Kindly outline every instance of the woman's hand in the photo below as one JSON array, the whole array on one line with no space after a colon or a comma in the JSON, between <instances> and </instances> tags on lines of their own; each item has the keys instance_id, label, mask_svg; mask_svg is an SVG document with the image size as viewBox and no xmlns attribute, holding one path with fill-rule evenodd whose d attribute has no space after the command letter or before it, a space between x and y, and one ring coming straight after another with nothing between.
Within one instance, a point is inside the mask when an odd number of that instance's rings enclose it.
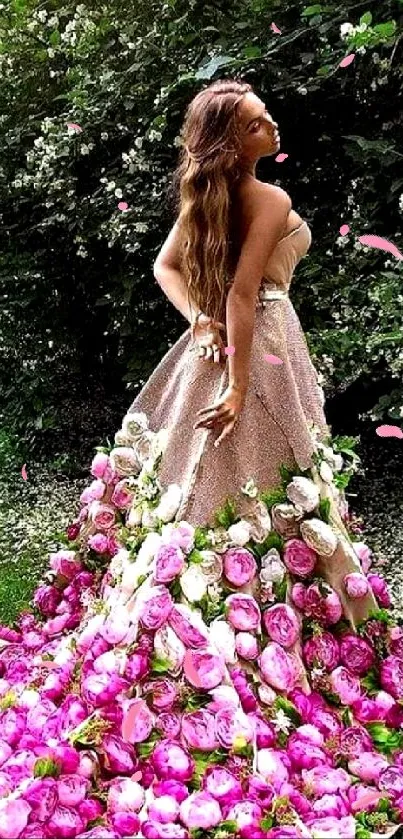
<instances>
[{"instance_id":1,"label":"woman's hand","mask_svg":"<svg viewBox=\"0 0 403 839\"><path fill-rule=\"evenodd\" d=\"M246 393L230 384L224 393L217 402L205 408L200 409L196 415L204 415L195 424L192 428L204 427L210 429L214 429L217 425L222 429L220 436L213 442L216 448L224 438L230 434L242 410L245 399Z\"/></svg>"},{"instance_id":2,"label":"woman's hand","mask_svg":"<svg viewBox=\"0 0 403 839\"><path fill-rule=\"evenodd\" d=\"M199 350L199 358L210 360L213 356L213 361L219 363L222 359L222 354L225 357L224 349L226 345L225 342L219 333L220 330L226 330L226 325L205 315L201 313L196 322L191 325L191 335L198 345L195 349Z\"/></svg>"}]
</instances>

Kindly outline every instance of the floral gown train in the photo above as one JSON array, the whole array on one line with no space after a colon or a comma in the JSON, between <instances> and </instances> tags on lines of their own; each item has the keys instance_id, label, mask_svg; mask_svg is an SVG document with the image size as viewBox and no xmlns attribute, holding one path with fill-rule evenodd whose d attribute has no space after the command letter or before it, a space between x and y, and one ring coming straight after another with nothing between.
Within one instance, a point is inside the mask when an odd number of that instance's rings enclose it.
<instances>
[{"instance_id":1,"label":"floral gown train","mask_svg":"<svg viewBox=\"0 0 403 839\"><path fill-rule=\"evenodd\" d=\"M310 232L306 222L278 243L258 293L247 400L234 431L216 451L209 431L192 428L198 408L211 404L227 385L228 367L199 360L192 350L189 328L164 357L125 415L112 445L98 447L91 466L91 480L80 498L81 510L68 527L58 551L50 553L50 567L34 596L31 609L21 614L15 627L0 626L0 838L23 837L99 837L280 839L284 837L366 837L392 835L403 821L403 629L395 617L384 581L374 571L371 552L363 539L362 522L350 514L344 491L357 462L351 439L333 438L323 411L324 398L289 291L294 268L310 247Z\"/></svg>"}]
</instances>

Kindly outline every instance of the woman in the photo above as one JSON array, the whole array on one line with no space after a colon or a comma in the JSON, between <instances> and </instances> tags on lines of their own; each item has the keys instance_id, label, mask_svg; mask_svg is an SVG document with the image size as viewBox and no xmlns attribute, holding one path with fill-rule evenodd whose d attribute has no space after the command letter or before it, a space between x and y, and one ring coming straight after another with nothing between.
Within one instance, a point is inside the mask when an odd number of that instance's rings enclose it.
<instances>
[{"instance_id":1,"label":"woman","mask_svg":"<svg viewBox=\"0 0 403 839\"><path fill-rule=\"evenodd\" d=\"M255 180L255 161L278 150L277 126L249 85L223 80L207 87L190 103L184 126L184 152L176 175L180 185L180 215L156 261L154 274L169 298L191 325L164 357L131 406L111 447L99 447L90 469L94 480L82 496L83 511L67 530L72 549L51 554L51 575L35 594L35 604L47 621L39 627L30 615L20 619L20 632L2 627L1 674L1 836L172 839L283 839L287 837L367 837L392 834L403 820L403 630L393 618L384 582L369 572L370 550L346 529L347 507L340 484L343 459L333 451L321 393L302 329L288 294L295 266L307 253L311 239L308 224L293 210L286 192Z\"/></svg>"}]
</instances>

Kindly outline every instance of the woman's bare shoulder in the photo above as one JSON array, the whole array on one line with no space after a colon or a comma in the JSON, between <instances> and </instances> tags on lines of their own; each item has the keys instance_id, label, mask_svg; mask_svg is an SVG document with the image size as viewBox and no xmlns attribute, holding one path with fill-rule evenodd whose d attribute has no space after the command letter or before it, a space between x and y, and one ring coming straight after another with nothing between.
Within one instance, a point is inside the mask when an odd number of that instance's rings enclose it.
<instances>
[{"instance_id":1,"label":"woman's bare shoulder","mask_svg":"<svg viewBox=\"0 0 403 839\"><path fill-rule=\"evenodd\" d=\"M254 214L257 208L261 206L262 198L272 205L279 203L291 209L292 204L291 199L287 192L279 186L272 184L260 181L251 177L246 179L239 184L238 195L239 208L242 214L248 217Z\"/></svg>"}]
</instances>

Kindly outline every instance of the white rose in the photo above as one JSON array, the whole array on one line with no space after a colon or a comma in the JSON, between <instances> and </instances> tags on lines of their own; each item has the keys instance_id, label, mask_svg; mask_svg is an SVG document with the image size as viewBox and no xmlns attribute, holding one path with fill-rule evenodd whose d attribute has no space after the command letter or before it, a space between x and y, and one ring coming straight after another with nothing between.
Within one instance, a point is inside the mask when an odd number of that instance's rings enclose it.
<instances>
[{"instance_id":1,"label":"white rose","mask_svg":"<svg viewBox=\"0 0 403 839\"><path fill-rule=\"evenodd\" d=\"M138 586L140 578L147 575L150 569L151 562L148 561L144 558L141 559L137 558L135 562L128 564L124 569L121 582L119 587L123 593L128 596L131 596Z\"/></svg>"},{"instance_id":2,"label":"white rose","mask_svg":"<svg viewBox=\"0 0 403 839\"><path fill-rule=\"evenodd\" d=\"M124 548L120 548L116 554L112 558L110 562L109 568L113 576L115 577L122 573L124 564L128 562L130 555L128 550Z\"/></svg>"},{"instance_id":3,"label":"white rose","mask_svg":"<svg viewBox=\"0 0 403 839\"><path fill-rule=\"evenodd\" d=\"M260 573L260 578L266 582L281 583L283 580L286 573L286 568L280 558L276 549L271 549L262 559L262 569Z\"/></svg>"},{"instance_id":4,"label":"white rose","mask_svg":"<svg viewBox=\"0 0 403 839\"><path fill-rule=\"evenodd\" d=\"M148 430L148 420L147 415L143 412L134 412L132 413L128 412L124 417L122 421L122 431L133 443L142 435L144 431Z\"/></svg>"},{"instance_id":5,"label":"white rose","mask_svg":"<svg viewBox=\"0 0 403 839\"><path fill-rule=\"evenodd\" d=\"M164 492L156 509L157 514L159 519L164 522L168 522L172 520L179 508L182 497L182 488L176 484L170 484L165 492Z\"/></svg>"},{"instance_id":6,"label":"white rose","mask_svg":"<svg viewBox=\"0 0 403 839\"><path fill-rule=\"evenodd\" d=\"M141 519L141 523L143 527L151 528L155 528L158 524L158 519L157 508L151 508L147 506L143 509Z\"/></svg>"},{"instance_id":7,"label":"white rose","mask_svg":"<svg viewBox=\"0 0 403 839\"><path fill-rule=\"evenodd\" d=\"M250 523L243 519L230 526L227 530L230 539L235 545L243 547L250 539L251 525Z\"/></svg>"},{"instance_id":8,"label":"white rose","mask_svg":"<svg viewBox=\"0 0 403 839\"><path fill-rule=\"evenodd\" d=\"M333 479L333 472L329 464L324 460L322 460L319 469L319 473L323 481L327 483L332 483Z\"/></svg>"},{"instance_id":9,"label":"white rose","mask_svg":"<svg viewBox=\"0 0 403 839\"><path fill-rule=\"evenodd\" d=\"M314 481L308 478L301 476L295 476L292 480L286 487L286 492L287 496L292 503L306 513L312 512L318 505L320 501L320 493L318 488Z\"/></svg>"},{"instance_id":10,"label":"white rose","mask_svg":"<svg viewBox=\"0 0 403 839\"><path fill-rule=\"evenodd\" d=\"M273 704L277 697L276 692L268 685L261 683L258 687L258 694L260 699L264 704L269 706Z\"/></svg>"},{"instance_id":11,"label":"white rose","mask_svg":"<svg viewBox=\"0 0 403 839\"><path fill-rule=\"evenodd\" d=\"M235 651L235 633L232 627L223 619L215 619L209 626L210 637L211 643L215 646L217 650L223 657L226 663L231 664L235 664L237 659Z\"/></svg>"},{"instance_id":12,"label":"white rose","mask_svg":"<svg viewBox=\"0 0 403 839\"><path fill-rule=\"evenodd\" d=\"M186 653L186 649L184 645L173 630L168 624L156 631L154 638L154 647L155 651L159 657L170 660L172 666L169 668L169 672L174 674L181 670L184 659Z\"/></svg>"},{"instance_id":13,"label":"white rose","mask_svg":"<svg viewBox=\"0 0 403 839\"><path fill-rule=\"evenodd\" d=\"M137 560L139 561L144 559L149 562L153 559L159 548L162 542L160 534L153 532L147 534L144 540L141 545L137 555Z\"/></svg>"},{"instance_id":14,"label":"white rose","mask_svg":"<svg viewBox=\"0 0 403 839\"><path fill-rule=\"evenodd\" d=\"M198 566L194 564L190 564L183 574L180 575L179 580L180 586L184 595L189 602L198 602L206 595L208 583Z\"/></svg>"},{"instance_id":15,"label":"white rose","mask_svg":"<svg viewBox=\"0 0 403 839\"><path fill-rule=\"evenodd\" d=\"M200 554L203 558L200 564L200 568L208 584L216 583L221 579L223 572L223 563L221 557L213 551L209 550L201 550Z\"/></svg>"},{"instance_id":16,"label":"white rose","mask_svg":"<svg viewBox=\"0 0 403 839\"><path fill-rule=\"evenodd\" d=\"M125 446L120 446L113 449L112 450L109 455L112 468L120 477L125 477L138 474L141 468L141 462L139 461L133 448Z\"/></svg>"},{"instance_id":17,"label":"white rose","mask_svg":"<svg viewBox=\"0 0 403 839\"><path fill-rule=\"evenodd\" d=\"M115 433L114 438L114 442L117 447L127 447L131 446L131 440L126 436L122 430L119 430Z\"/></svg>"},{"instance_id":18,"label":"white rose","mask_svg":"<svg viewBox=\"0 0 403 839\"><path fill-rule=\"evenodd\" d=\"M139 504L137 501L137 505L132 505L130 509L127 517L125 523L128 528L135 527L141 525L142 521L142 516L143 512L141 502Z\"/></svg>"}]
</instances>

